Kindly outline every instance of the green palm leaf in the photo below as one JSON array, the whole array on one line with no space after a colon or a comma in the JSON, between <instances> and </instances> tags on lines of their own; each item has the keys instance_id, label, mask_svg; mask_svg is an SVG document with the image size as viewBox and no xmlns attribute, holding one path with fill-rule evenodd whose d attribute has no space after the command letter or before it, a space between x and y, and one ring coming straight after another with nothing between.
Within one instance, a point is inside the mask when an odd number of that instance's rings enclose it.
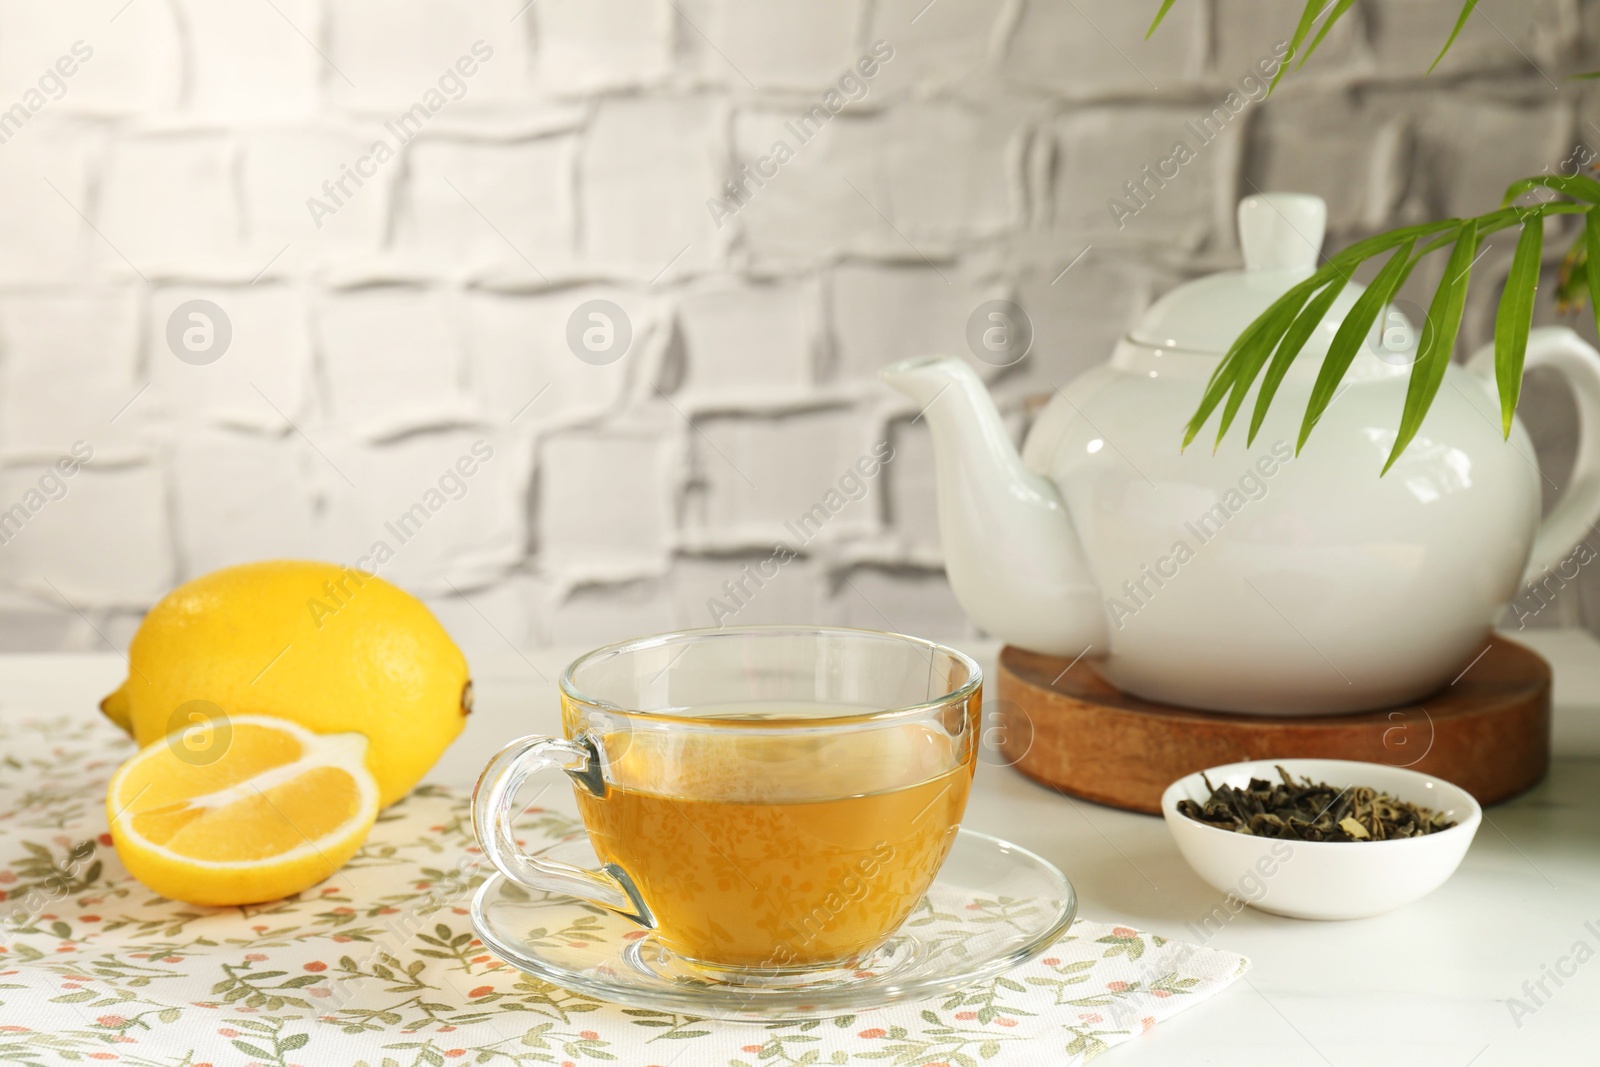
<instances>
[{"instance_id":1,"label":"green palm leaf","mask_svg":"<svg viewBox=\"0 0 1600 1067\"><path fill-rule=\"evenodd\" d=\"M1289 368L1349 281L1348 276L1337 276L1315 297L1307 303L1284 336L1262 381L1253 412L1247 438L1247 446L1253 444L1277 390ZM1225 412L1224 429L1231 420Z\"/></svg>"},{"instance_id":2,"label":"green palm leaf","mask_svg":"<svg viewBox=\"0 0 1600 1067\"><path fill-rule=\"evenodd\" d=\"M1577 240L1568 250L1559 269L1555 294L1557 311L1566 312L1581 304L1583 293L1587 292L1587 248L1585 240Z\"/></svg>"},{"instance_id":3,"label":"green palm leaf","mask_svg":"<svg viewBox=\"0 0 1600 1067\"><path fill-rule=\"evenodd\" d=\"M1315 23L1317 18L1328 4L1330 0L1306 0L1299 22L1289 42L1289 51L1269 85L1269 92L1274 88L1288 70L1290 59L1300 54L1300 50Z\"/></svg>"},{"instance_id":4,"label":"green palm leaf","mask_svg":"<svg viewBox=\"0 0 1600 1067\"><path fill-rule=\"evenodd\" d=\"M1591 310L1595 317L1597 329L1600 329L1600 270L1593 269L1600 263L1600 212L1592 210L1586 215L1584 242L1587 255L1586 280L1590 296Z\"/></svg>"},{"instance_id":5,"label":"green palm leaf","mask_svg":"<svg viewBox=\"0 0 1600 1067\"><path fill-rule=\"evenodd\" d=\"M1208 383L1199 407L1187 426L1183 444L1185 448L1191 443L1215 408L1234 387L1245 364L1255 359L1255 353L1260 350L1270 353L1288 329L1300 308L1315 290L1328 280L1319 273L1296 285L1278 299L1241 334L1219 364Z\"/></svg>"},{"instance_id":6,"label":"green palm leaf","mask_svg":"<svg viewBox=\"0 0 1600 1067\"><path fill-rule=\"evenodd\" d=\"M1286 71L1291 58L1297 57L1296 69L1302 67L1320 45L1331 29L1354 5L1354 0L1337 0L1310 44L1302 53L1299 48L1329 0L1308 0L1291 42L1291 50L1283 65L1274 77L1269 88L1274 87ZM1456 41L1477 5L1478 0L1465 0L1450 35L1427 70L1431 74ZM1164 0L1146 33L1146 40L1154 33L1174 5L1176 0ZM1600 79L1600 71L1569 76L1578 79Z\"/></svg>"},{"instance_id":7,"label":"green palm leaf","mask_svg":"<svg viewBox=\"0 0 1600 1067\"><path fill-rule=\"evenodd\" d=\"M1477 0L1466 0L1455 24L1444 45L1428 69L1427 73L1431 74L1433 70L1443 58L1455 41L1477 4Z\"/></svg>"},{"instance_id":8,"label":"green palm leaf","mask_svg":"<svg viewBox=\"0 0 1600 1067\"><path fill-rule=\"evenodd\" d=\"M1470 257L1462 264L1462 237L1469 225L1477 246L1490 234L1514 227L1523 228L1496 320L1496 373L1505 420L1515 407L1542 247L1542 219L1552 215L1585 214L1585 230L1564 260L1557 290L1559 308L1587 299L1600 304L1600 270L1593 285L1586 270L1591 250L1600 263L1600 205L1560 200L1519 207L1504 207L1466 221L1448 220L1404 227L1362 240L1329 258L1324 267L1285 294L1245 329L1213 372L1201 401L1186 428L1185 448L1226 397L1218 443L1264 365L1267 369L1253 409L1248 440L1253 442L1287 371L1357 266L1391 252L1369 288L1356 299L1330 345L1307 404L1296 447L1301 449L1329 404L1376 319L1424 256L1453 245L1452 266L1435 294L1423 340L1420 375L1414 366L1400 435L1384 471L1412 439L1435 395L1459 329L1461 307L1470 279ZM1549 175L1517 182L1507 193L1508 200L1540 185L1573 197L1598 195L1588 181Z\"/></svg>"},{"instance_id":9,"label":"green palm leaf","mask_svg":"<svg viewBox=\"0 0 1600 1067\"><path fill-rule=\"evenodd\" d=\"M1562 261L1555 294L1559 312L1589 300L1600 330L1600 181L1585 175L1541 175L1514 182L1506 191L1502 207L1466 221L1450 220L1398 228L1360 241L1327 260L1325 266L1281 296L1241 332L1211 374L1195 411L1186 425L1182 447L1190 445L1212 413L1222 406L1217 442L1221 443L1258 376L1262 381L1252 412L1247 443L1253 443L1287 372L1361 263L1389 253L1371 286L1357 298L1330 345L1307 404L1295 449L1298 453L1330 403L1369 330L1422 257L1453 245L1444 276L1432 299L1418 357L1412 369L1395 443L1382 469L1386 473L1416 436L1444 378L1458 334L1478 245L1490 234L1517 226L1521 230L1496 315L1495 368L1504 430L1508 435L1519 396L1543 250L1543 219L1553 215L1584 214L1583 230ZM1284 64L1272 81L1274 87L1294 56L1302 66L1339 20L1354 6L1354 0L1306 0ZM1461 11L1430 72L1455 43L1477 5L1477 0L1463 0ZM1512 202L1537 189L1546 189L1558 197L1530 205L1512 206ZM1153 33L1177 1L1163 0L1149 30ZM1599 72L1576 77L1600 78Z\"/></svg>"},{"instance_id":10,"label":"green palm leaf","mask_svg":"<svg viewBox=\"0 0 1600 1067\"><path fill-rule=\"evenodd\" d=\"M1322 297L1310 298L1314 288L1307 292L1308 303L1302 302L1300 306L1286 306L1274 326L1275 337L1266 332L1245 351L1240 352L1236 374L1220 421L1214 448L1219 446L1262 367L1276 348L1281 348L1288 344L1294 332L1294 327L1306 314L1306 308L1319 302ZM1340 288L1344 283L1342 279L1335 278L1324 286L1323 293L1336 282ZM1294 348L1304 347L1303 337Z\"/></svg>"},{"instance_id":11,"label":"green palm leaf","mask_svg":"<svg viewBox=\"0 0 1600 1067\"><path fill-rule=\"evenodd\" d=\"M1437 392L1450 361L1464 309L1466 295L1478 242L1477 219L1468 219L1462 225L1446 267L1444 277L1430 305L1424 327L1420 353L1412 368L1397 438L1383 469L1385 474L1417 433Z\"/></svg>"},{"instance_id":12,"label":"green palm leaf","mask_svg":"<svg viewBox=\"0 0 1600 1067\"><path fill-rule=\"evenodd\" d=\"M1497 312L1495 328L1495 368L1498 394L1500 399L1504 435L1509 436L1518 400L1541 263L1543 236L1543 219L1536 217L1525 221L1518 241Z\"/></svg>"},{"instance_id":13,"label":"green palm leaf","mask_svg":"<svg viewBox=\"0 0 1600 1067\"><path fill-rule=\"evenodd\" d=\"M1354 4L1355 0L1339 0L1330 12L1320 28L1317 34L1298 61L1296 65L1297 70L1302 67L1320 45L1331 29L1337 22Z\"/></svg>"},{"instance_id":14,"label":"green palm leaf","mask_svg":"<svg viewBox=\"0 0 1600 1067\"><path fill-rule=\"evenodd\" d=\"M1583 175L1543 175L1518 181L1509 186L1503 199L1503 205L1509 205L1512 201L1536 188L1547 188L1584 202L1600 204L1600 182Z\"/></svg>"},{"instance_id":15,"label":"green palm leaf","mask_svg":"<svg viewBox=\"0 0 1600 1067\"><path fill-rule=\"evenodd\" d=\"M1176 0L1163 0L1160 8L1154 18L1146 34L1146 39L1153 35L1164 19L1171 8L1173 7Z\"/></svg>"},{"instance_id":16,"label":"green palm leaf","mask_svg":"<svg viewBox=\"0 0 1600 1067\"><path fill-rule=\"evenodd\" d=\"M1303 448L1311 432L1336 394L1337 388L1383 308L1389 304L1415 264L1412 254L1416 242L1414 238L1399 245L1369 286L1358 298L1337 331L1314 384L1296 443L1296 454Z\"/></svg>"},{"instance_id":17,"label":"green palm leaf","mask_svg":"<svg viewBox=\"0 0 1600 1067\"><path fill-rule=\"evenodd\" d=\"M1454 229L1457 223L1453 220L1409 226L1363 240L1329 258L1323 267L1280 297L1240 335L1212 373L1195 414L1187 425L1183 446L1188 446L1224 396L1239 388L1239 379L1244 376L1243 389L1247 389L1265 360L1283 340L1299 311L1312 294L1336 278L1348 279L1356 267L1365 260L1423 236ZM1305 342L1303 337L1297 346L1279 353L1284 363L1291 362Z\"/></svg>"}]
</instances>

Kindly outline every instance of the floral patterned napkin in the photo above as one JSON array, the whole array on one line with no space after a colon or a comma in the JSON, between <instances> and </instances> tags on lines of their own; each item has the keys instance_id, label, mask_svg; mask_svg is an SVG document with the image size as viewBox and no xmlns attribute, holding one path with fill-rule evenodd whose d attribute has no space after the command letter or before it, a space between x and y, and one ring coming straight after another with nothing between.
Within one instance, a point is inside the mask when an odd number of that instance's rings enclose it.
<instances>
[{"instance_id":1,"label":"floral patterned napkin","mask_svg":"<svg viewBox=\"0 0 1600 1067\"><path fill-rule=\"evenodd\" d=\"M474 846L466 796L437 787L423 787L384 813L363 848L333 879L294 898L254 907L209 909L157 898L126 874L109 843L103 797L108 777L133 748L124 736L101 721L23 720L5 711L0 725L0 1062L27 1064L97 1061L156 1067L257 1064L275 1067L441 1067L452 1063L644 1067L795 1067L812 1064L883 1064L918 1067L1079 1063L1228 986L1248 965L1243 957L1081 919L1043 958L963 993L808 1023L731 1023L609 1005L522 974L489 954L474 937L468 915L471 893L488 873ZM567 814L530 808L525 838L559 838L578 829Z\"/></svg>"}]
</instances>

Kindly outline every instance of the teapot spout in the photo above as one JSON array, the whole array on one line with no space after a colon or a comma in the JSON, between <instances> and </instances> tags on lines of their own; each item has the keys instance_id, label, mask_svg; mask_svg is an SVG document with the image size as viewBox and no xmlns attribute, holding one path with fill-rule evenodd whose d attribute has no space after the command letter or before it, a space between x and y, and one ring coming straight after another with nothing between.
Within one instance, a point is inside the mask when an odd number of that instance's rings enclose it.
<instances>
[{"instance_id":1,"label":"teapot spout","mask_svg":"<svg viewBox=\"0 0 1600 1067\"><path fill-rule=\"evenodd\" d=\"M937 474L938 514L947 574L958 599L979 628L1009 643L1043 653L1076 657L1092 647L1106 652L1107 634L1101 594L1090 572L1069 512L1052 482L1025 468L983 383L966 363L953 357L926 357L896 362L879 372L883 380L912 399L921 409L932 436Z\"/></svg>"}]
</instances>

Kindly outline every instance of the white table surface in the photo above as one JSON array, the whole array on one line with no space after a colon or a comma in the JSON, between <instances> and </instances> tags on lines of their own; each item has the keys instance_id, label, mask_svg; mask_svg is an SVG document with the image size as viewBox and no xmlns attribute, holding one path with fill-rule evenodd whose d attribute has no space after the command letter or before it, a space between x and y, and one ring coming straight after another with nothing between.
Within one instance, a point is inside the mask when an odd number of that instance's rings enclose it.
<instances>
[{"instance_id":1,"label":"white table surface","mask_svg":"<svg viewBox=\"0 0 1600 1067\"><path fill-rule=\"evenodd\" d=\"M1547 780L1528 794L1491 810L1456 877L1427 899L1384 917L1332 924L1291 920L1245 909L1208 943L1250 956L1252 970L1235 986L1104 1057L1123 1067L1180 1064L1460 1067L1600 1063L1600 748L1600 643L1584 632L1569 630L1510 634L1544 654L1555 667L1555 763ZM1185 924L1198 924L1223 898L1186 868L1161 820L1066 798L1003 767L983 765L964 824L1030 847L1065 870L1080 895L1080 915L1194 941ZM560 731L554 680L574 649L520 655L505 648L471 656L478 703L468 728L430 775L430 780L467 788L497 745L523 733ZM71 715L85 713L123 677L123 660L110 655L0 656L0 714L26 711ZM1508 1004L1583 942L1592 956L1559 986L1547 978L1544 1004L1515 1022ZM977 644L966 649L989 666L996 648Z\"/></svg>"}]
</instances>

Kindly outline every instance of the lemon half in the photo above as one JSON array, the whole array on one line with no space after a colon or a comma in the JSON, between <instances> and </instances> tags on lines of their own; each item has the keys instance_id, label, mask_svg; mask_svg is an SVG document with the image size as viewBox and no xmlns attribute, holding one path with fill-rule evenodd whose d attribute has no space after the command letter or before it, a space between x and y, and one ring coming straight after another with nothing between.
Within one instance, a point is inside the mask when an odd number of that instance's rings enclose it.
<instances>
[{"instance_id":1,"label":"lemon half","mask_svg":"<svg viewBox=\"0 0 1600 1067\"><path fill-rule=\"evenodd\" d=\"M357 733L318 735L288 721L265 716L233 717L215 750L197 756L176 734L137 753L118 769L108 788L107 805L113 841L126 868L146 886L171 899L214 906L264 902L297 893L332 875L356 852L374 823L381 803L378 785L366 766L367 738Z\"/></svg>"}]
</instances>

